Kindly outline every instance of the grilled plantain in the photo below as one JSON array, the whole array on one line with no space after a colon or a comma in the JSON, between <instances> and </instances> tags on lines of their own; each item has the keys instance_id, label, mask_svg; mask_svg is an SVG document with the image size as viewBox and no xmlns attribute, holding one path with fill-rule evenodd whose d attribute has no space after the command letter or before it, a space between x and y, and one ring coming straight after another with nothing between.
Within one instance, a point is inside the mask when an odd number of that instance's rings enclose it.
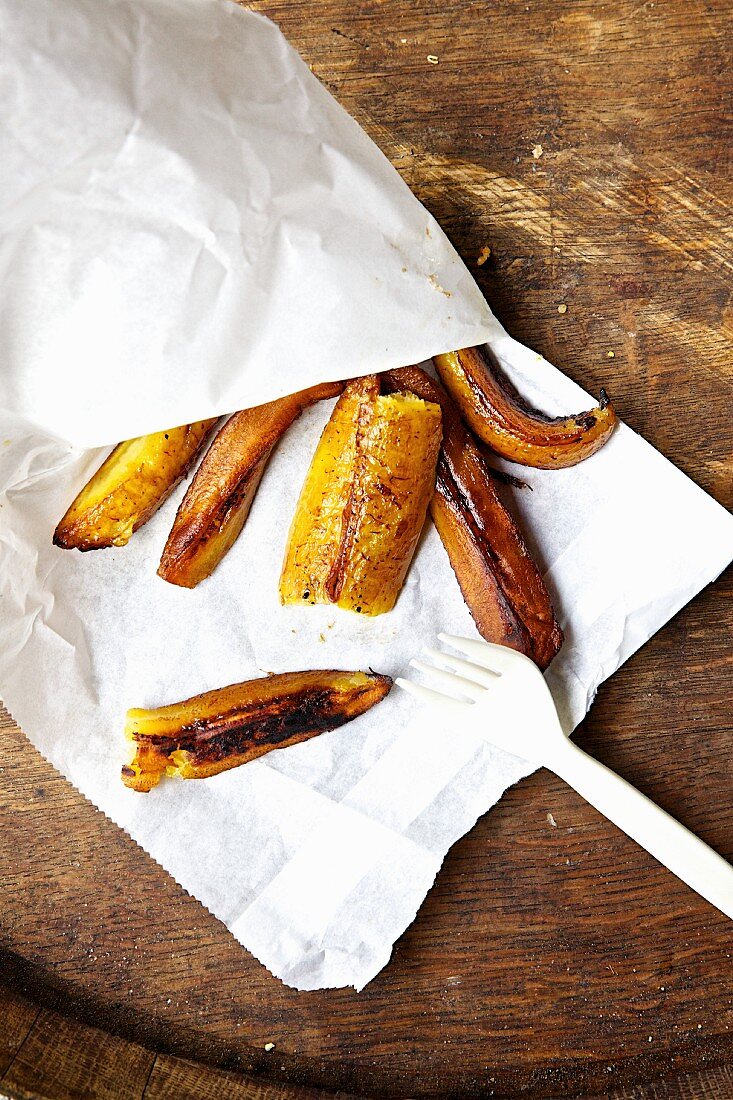
<instances>
[{"instance_id":1,"label":"grilled plantain","mask_svg":"<svg viewBox=\"0 0 733 1100\"><path fill-rule=\"evenodd\" d=\"M84 551L126 544L133 533L152 516L188 471L201 451L218 418L215 418L136 438L118 444L77 496L55 530L53 541L59 547Z\"/></svg>"},{"instance_id":2,"label":"grilled plantain","mask_svg":"<svg viewBox=\"0 0 733 1100\"><path fill-rule=\"evenodd\" d=\"M243 528L263 473L276 443L305 408L320 400L337 396L343 390L343 383L326 383L233 415L215 437L181 503L162 555L158 574L170 583L192 588L209 575L232 546Z\"/></svg>"},{"instance_id":3,"label":"grilled plantain","mask_svg":"<svg viewBox=\"0 0 733 1100\"><path fill-rule=\"evenodd\" d=\"M394 391L409 390L426 400L441 404L443 420L443 438L438 466L436 490L430 505L431 515L448 554L463 594L481 635L488 641L506 645L526 654L544 669L556 654L562 642L562 632L555 619L548 592L517 525L499 498L493 476L476 444L463 424L453 402L438 383L418 367L409 367L384 374L385 386Z\"/></svg>"},{"instance_id":4,"label":"grilled plantain","mask_svg":"<svg viewBox=\"0 0 733 1100\"><path fill-rule=\"evenodd\" d=\"M335 603L341 607L372 616L393 608L418 541L435 483L435 473L441 435L441 407L411 394L380 395L380 383L375 375L349 382L324 430L302 490L291 529L280 584L282 603Z\"/></svg>"},{"instance_id":5,"label":"grilled plantain","mask_svg":"<svg viewBox=\"0 0 733 1100\"><path fill-rule=\"evenodd\" d=\"M247 762L274 749L286 747L342 725L366 711L387 695L393 683L389 677L372 673L318 670L278 674L210 691L181 702L151 710L133 709L128 711L125 732L136 748L132 762L122 767L122 781L136 791L148 791L157 784L163 774L178 775L185 779L204 778Z\"/></svg>"},{"instance_id":6,"label":"grilled plantain","mask_svg":"<svg viewBox=\"0 0 733 1100\"><path fill-rule=\"evenodd\" d=\"M574 465L589 457L607 442L617 422L616 414L603 389L597 408L568 417L550 417L529 406L483 349L475 347L436 356L434 362L440 378L458 406L462 415L475 434L496 453L517 463L538 468L558 469Z\"/></svg>"}]
</instances>

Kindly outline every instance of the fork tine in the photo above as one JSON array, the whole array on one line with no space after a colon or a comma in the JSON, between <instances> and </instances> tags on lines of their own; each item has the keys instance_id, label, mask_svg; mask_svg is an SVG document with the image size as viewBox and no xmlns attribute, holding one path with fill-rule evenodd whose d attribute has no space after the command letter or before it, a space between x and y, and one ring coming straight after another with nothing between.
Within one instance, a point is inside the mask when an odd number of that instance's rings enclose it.
<instances>
[{"instance_id":1,"label":"fork tine","mask_svg":"<svg viewBox=\"0 0 733 1100\"><path fill-rule=\"evenodd\" d=\"M422 702L435 704L456 703L460 703L455 697L446 695L441 692L430 689L407 678L401 677L395 678L395 684L399 687L415 697Z\"/></svg>"},{"instance_id":2,"label":"fork tine","mask_svg":"<svg viewBox=\"0 0 733 1100\"><path fill-rule=\"evenodd\" d=\"M467 697L473 701L478 701L486 690L474 682L461 678L453 673L439 669L433 665L414 657L410 662L411 666L429 676L438 689Z\"/></svg>"},{"instance_id":3,"label":"fork tine","mask_svg":"<svg viewBox=\"0 0 733 1100\"><path fill-rule=\"evenodd\" d=\"M486 642L482 640L475 640L439 632L438 639L449 645L482 666L500 675L508 670L516 655L513 650L507 647Z\"/></svg>"},{"instance_id":4,"label":"fork tine","mask_svg":"<svg viewBox=\"0 0 733 1100\"><path fill-rule=\"evenodd\" d=\"M448 654L442 650L427 647L422 651L444 666L468 680L484 688L489 688L493 685L500 674L484 667L480 668L474 663Z\"/></svg>"}]
</instances>

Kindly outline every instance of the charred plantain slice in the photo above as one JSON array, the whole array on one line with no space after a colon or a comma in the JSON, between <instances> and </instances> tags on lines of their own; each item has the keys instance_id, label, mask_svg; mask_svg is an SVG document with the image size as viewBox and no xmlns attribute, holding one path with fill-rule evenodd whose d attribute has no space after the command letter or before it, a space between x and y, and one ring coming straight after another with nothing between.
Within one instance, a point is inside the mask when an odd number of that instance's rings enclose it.
<instances>
[{"instance_id":1,"label":"charred plantain slice","mask_svg":"<svg viewBox=\"0 0 733 1100\"><path fill-rule=\"evenodd\" d=\"M126 544L133 533L151 517L185 475L202 449L218 418L215 418L136 438L118 444L77 496L55 530L53 541L59 547L84 551Z\"/></svg>"},{"instance_id":2,"label":"charred plantain slice","mask_svg":"<svg viewBox=\"0 0 733 1100\"><path fill-rule=\"evenodd\" d=\"M434 362L440 378L458 406L462 415L475 434L496 453L517 463L538 468L558 469L574 465L589 457L607 442L617 422L616 414L604 390L597 408L573 416L552 418L529 406L483 348L475 347L436 356Z\"/></svg>"},{"instance_id":3,"label":"charred plantain slice","mask_svg":"<svg viewBox=\"0 0 733 1100\"><path fill-rule=\"evenodd\" d=\"M127 737L136 744L133 760L122 768L122 779L126 786L138 791L148 791L158 783L162 774L178 775L185 779L203 778L245 763L274 749L286 747L342 725L366 711L387 695L393 682L389 677L374 673L315 670L274 675L210 691L181 702L151 710L133 709L128 711L125 730Z\"/></svg>"},{"instance_id":4,"label":"charred plantain slice","mask_svg":"<svg viewBox=\"0 0 733 1100\"><path fill-rule=\"evenodd\" d=\"M321 438L302 491L290 533L280 585L282 603L335 603L341 607L372 616L385 612L394 606L419 538L435 482L435 471L441 435L441 408L412 394L380 395L377 376L370 376L351 382L343 393Z\"/></svg>"},{"instance_id":5,"label":"charred plantain slice","mask_svg":"<svg viewBox=\"0 0 733 1100\"><path fill-rule=\"evenodd\" d=\"M556 654L562 642L562 632L555 619L548 592L516 523L499 498L493 476L478 447L463 424L454 403L438 383L418 367L408 367L384 374L386 388L393 390L408 390L441 405L443 420L443 439L438 466L436 491L431 502L431 515L448 554L463 594L480 633L486 640L509 646L526 654L544 669Z\"/></svg>"},{"instance_id":6,"label":"charred plantain slice","mask_svg":"<svg viewBox=\"0 0 733 1100\"><path fill-rule=\"evenodd\" d=\"M181 503L162 555L158 574L170 583L192 588L211 573L235 542L243 527L266 465L277 442L305 408L321 400L337 396L343 390L343 383L326 383L234 414L216 435Z\"/></svg>"}]
</instances>

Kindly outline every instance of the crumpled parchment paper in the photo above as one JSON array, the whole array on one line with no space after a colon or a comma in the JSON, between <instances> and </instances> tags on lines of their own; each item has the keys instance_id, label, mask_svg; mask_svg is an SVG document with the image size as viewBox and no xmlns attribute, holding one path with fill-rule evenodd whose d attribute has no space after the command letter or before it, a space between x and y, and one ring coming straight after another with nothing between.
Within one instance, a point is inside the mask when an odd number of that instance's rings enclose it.
<instances>
[{"instance_id":1,"label":"crumpled parchment paper","mask_svg":"<svg viewBox=\"0 0 733 1100\"><path fill-rule=\"evenodd\" d=\"M35 0L31 6L0 0L0 87L7 109L0 139L0 693L34 745L230 929L276 976L299 989L365 984L387 963L394 941L413 918L448 849L530 766L460 729L426 732L414 701L395 690L379 707L342 729L201 782L165 781L147 796L123 788L118 772L128 753L121 729L127 707L156 705L263 673L305 667L368 668L397 675L439 629L472 635L474 628L435 530L427 529L395 611L371 621L331 607L280 608L277 583L289 520L330 403L309 410L290 431L271 460L242 537L211 578L191 592L164 583L154 572L183 487L125 548L80 555L51 546L54 525L105 452L95 446L247 406L320 381L415 362L440 351L487 341L523 393L551 413L576 410L592 400L554 367L504 334L448 240L366 136L329 96L271 23L222 0ZM567 729L581 721L599 684L733 558L733 518L639 437L623 426L604 450L574 470L527 473L534 492L513 492L514 504L547 578L567 639L548 676Z\"/></svg>"}]
</instances>

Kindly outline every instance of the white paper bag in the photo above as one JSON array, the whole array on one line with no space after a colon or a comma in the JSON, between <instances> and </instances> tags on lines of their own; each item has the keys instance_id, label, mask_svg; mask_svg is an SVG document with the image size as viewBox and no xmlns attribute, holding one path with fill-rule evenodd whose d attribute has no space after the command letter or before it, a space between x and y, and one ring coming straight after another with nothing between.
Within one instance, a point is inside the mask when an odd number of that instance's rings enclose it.
<instances>
[{"instance_id":1,"label":"white paper bag","mask_svg":"<svg viewBox=\"0 0 733 1100\"><path fill-rule=\"evenodd\" d=\"M118 771L128 755L121 728L128 706L154 706L263 673L305 667L368 668L397 675L438 630L476 633L440 541L428 530L394 612L370 621L330 607L280 608L276 585L290 516L330 403L308 410L276 449L241 538L210 579L191 592L164 583L154 571L183 489L123 548L82 555L51 546L54 525L105 452L81 449L245 407L318 382L416 362L432 354L487 341L521 391L549 412L573 411L592 402L575 384L503 333L449 242L368 138L323 89L271 23L224 0L37 0L31 5L0 0L0 85L6 122L0 135L0 691L10 710L38 749L220 919L274 974L298 988L365 984L388 960L394 941L413 918L448 849L529 767L458 729L426 734L412 700L395 691L373 711L339 730L202 782L165 781L147 796L123 788ZM558 472L530 471L533 492L516 493L514 502L546 575L567 640L548 677L568 729L583 718L599 684L733 558L733 519L633 432L621 427L604 450L579 467Z\"/></svg>"}]
</instances>

